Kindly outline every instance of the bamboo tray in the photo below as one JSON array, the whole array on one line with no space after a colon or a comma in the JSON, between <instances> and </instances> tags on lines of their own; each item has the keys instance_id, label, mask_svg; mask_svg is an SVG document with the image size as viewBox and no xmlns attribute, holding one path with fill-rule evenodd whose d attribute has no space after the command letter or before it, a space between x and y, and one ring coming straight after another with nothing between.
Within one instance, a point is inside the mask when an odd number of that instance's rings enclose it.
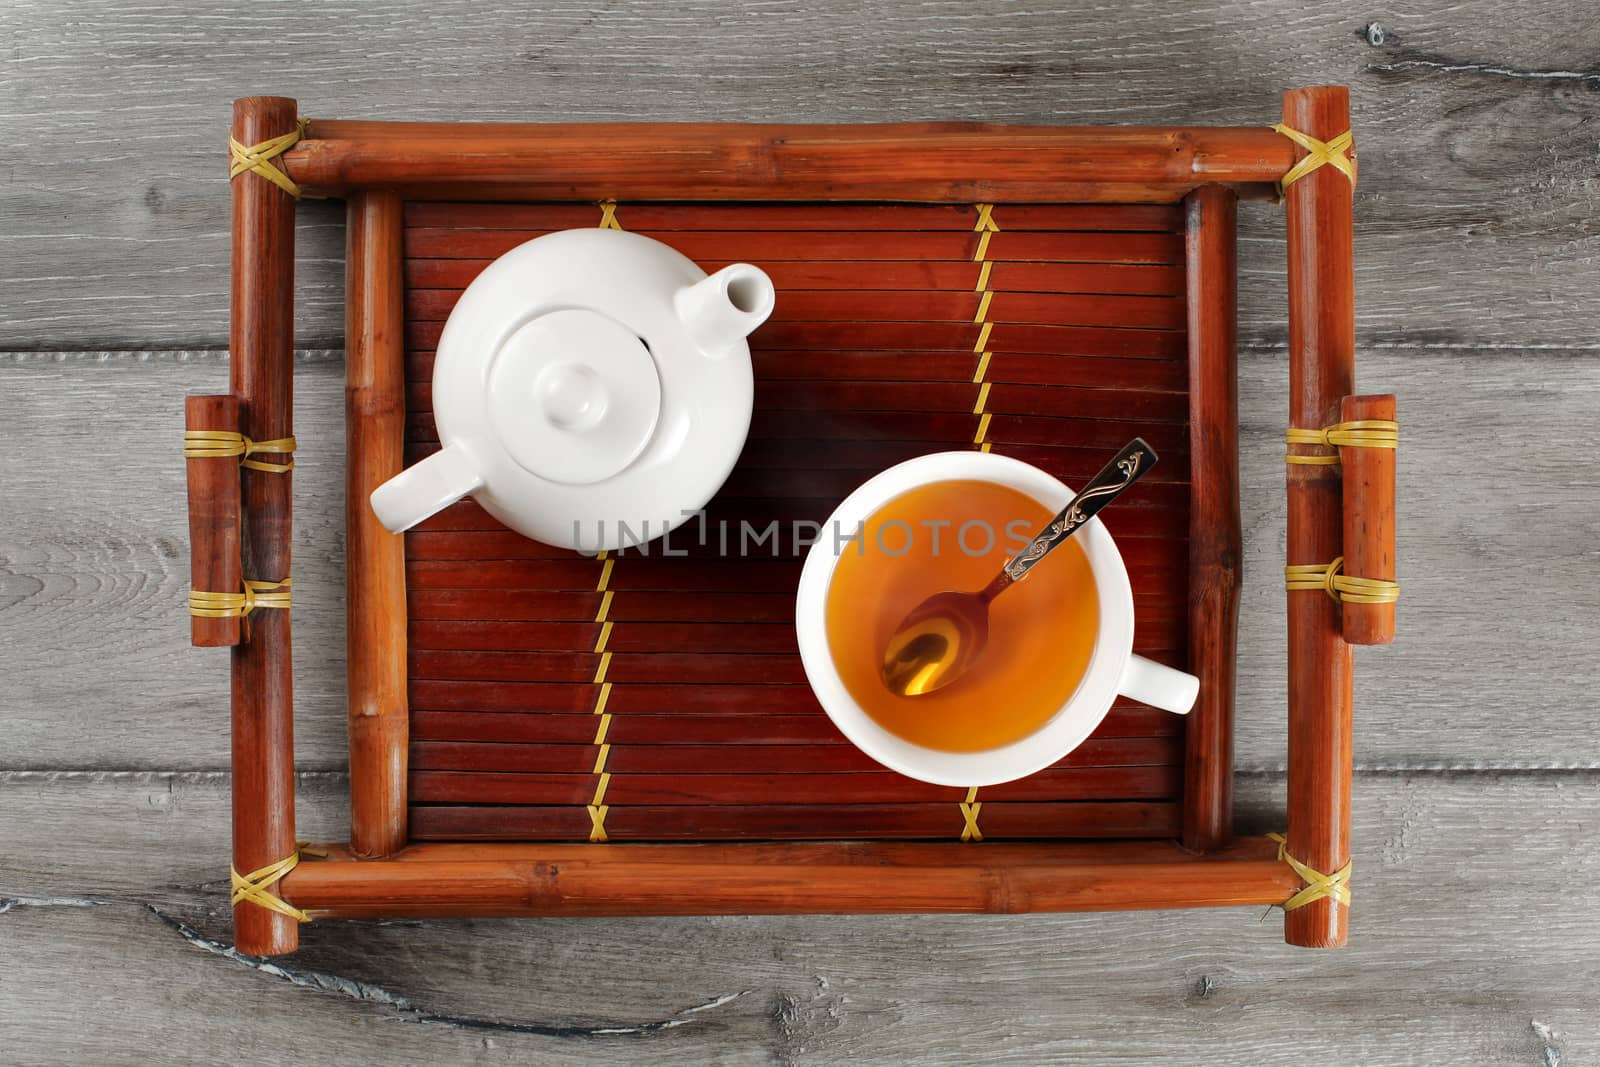
<instances>
[{"instance_id":1,"label":"bamboo tray","mask_svg":"<svg viewBox=\"0 0 1600 1067\"><path fill-rule=\"evenodd\" d=\"M1272 840L1231 837L1231 726L1239 547L1234 299L1236 201L1268 198L1304 151L1271 129L430 125L297 121L294 101L254 97L235 104L233 394L189 400L190 430L244 433L269 460L189 452L195 589L223 591L257 579L256 609L197 614L196 643L233 645L235 924L242 952L290 952L302 919L390 916L1070 910L1282 903L1348 861L1349 640L1384 639L1393 611L1291 591L1289 864ZM753 337L757 412L741 463L708 511L708 524L821 522L849 490L883 467L929 450L969 447L1015 455L1073 483L1135 432L1162 452L1162 466L1106 519L1127 558L1136 596L1138 651L1199 674L1202 699L1187 720L1120 701L1092 739L1053 769L973 792L925 785L880 769L836 734L803 680L791 625L798 557L726 558L714 543L674 542L685 558L635 549L591 559L524 540L464 501L400 539L382 530L363 503L373 487L437 447L429 398L433 344L460 291L491 259L541 232L600 223L658 236L710 269L740 259L762 264L780 289L775 317ZM298 849L294 837L287 585L290 506L289 438L294 192L348 198L348 589L352 826L349 844ZM1351 393L1350 182L1327 165L1288 186L1294 426L1377 417ZM1341 481L1366 485L1382 517L1383 481L1352 460L1290 465L1291 554L1308 562L1362 552L1341 526ZM1328 139L1349 125L1343 89L1288 93L1285 123ZM1286 938L1300 945L1344 941L1346 906L1336 893L1286 912Z\"/></svg>"}]
</instances>

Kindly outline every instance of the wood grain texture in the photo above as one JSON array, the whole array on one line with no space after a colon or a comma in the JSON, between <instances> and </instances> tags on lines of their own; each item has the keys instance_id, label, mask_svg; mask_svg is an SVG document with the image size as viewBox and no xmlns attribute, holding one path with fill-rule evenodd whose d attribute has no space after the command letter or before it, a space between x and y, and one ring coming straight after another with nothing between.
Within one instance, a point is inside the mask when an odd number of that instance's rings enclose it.
<instances>
[{"instance_id":1,"label":"wood grain texture","mask_svg":"<svg viewBox=\"0 0 1600 1067\"><path fill-rule=\"evenodd\" d=\"M222 135L231 98L248 90L298 94L308 113L373 119L882 121L1269 122L1282 87L1324 81L1351 84L1364 173L1356 204L1359 390L1401 392L1407 420L1398 494L1406 628L1393 648L1357 650L1357 767L1600 767L1592 730L1600 608L1592 548L1596 462L1558 444L1589 439L1600 396L1595 350L1594 14L1581 5L1531 0L1515 12L1485 0L1361 12L1328 0L1184 11L1150 0L1107 9L1036 2L770 5L733 12L711 0L493 11L463 1L247 5L22 2L0 7L11 62L0 66L0 121L9 145L0 204L0 421L11 447L0 451L0 708L7 768L183 768L193 775L5 775L0 784L0 1040L38 1062L144 1062L154 1041L173 1062L215 1062L220 1050L303 1059L541 1062L1086 1061L1246 1061L1573 1063L1598 1059L1593 777L1587 774L1357 774L1353 943L1337 954L1309 954L1278 944L1277 924L1234 912L934 919L533 921L317 926L282 977L226 960L227 787L224 677L218 652L186 647L183 487L175 396L225 389L225 338L228 251ZM300 206L297 327L304 346L297 376L295 671L299 765L330 770L344 765L341 367L343 212L338 203ZM1241 475L1245 539L1237 752L1242 768L1281 767L1284 748L1282 441L1286 389L1282 215L1253 203L1241 210ZM347 820L341 775L301 775L299 828L312 838L342 837ZM1170 294L1171 267L1095 267L1122 295ZM1462 599L1463 581L1490 570L1525 595L1484 613ZM1010 263L1034 288L1082 286L1077 265ZM807 465L838 471L905 456L839 457L818 449ZM785 291L827 286L826 276L779 266ZM1282 783L1245 777L1240 804L1265 791L1281 810ZM883 285L919 289L925 279L886 270Z\"/></svg>"},{"instance_id":2,"label":"wood grain texture","mask_svg":"<svg viewBox=\"0 0 1600 1067\"><path fill-rule=\"evenodd\" d=\"M11 446L0 451L0 483L5 486L0 538L0 667L0 715L11 737L0 766L126 768L166 761L176 770L228 766L228 652L186 647L188 584L180 398L187 392L214 394L227 390L227 362L215 352L0 356L0 423ZM295 732L303 766L344 766L343 373L336 354L301 354L296 381L297 430L294 616Z\"/></svg>"},{"instance_id":3,"label":"wood grain texture","mask_svg":"<svg viewBox=\"0 0 1600 1067\"><path fill-rule=\"evenodd\" d=\"M220 1055L270 1047L285 1058L362 1062L372 1055L453 1062L935 1063L1192 1062L1197 1048L1213 1063L1584 1063L1600 1055L1600 1029L1591 994L1600 974L1600 895L1587 830L1600 815L1600 786L1586 775L1363 775L1356 790L1354 935L1345 951L1315 954L1283 945L1259 909L1009 917L710 918L310 924L300 953L268 970L224 956L227 778L207 775L7 776L0 779L0 849L0 946L8 965L0 991L0 1031L33 1062L141 1063L154 1040L177 1062L214 1062ZM301 776L302 829L315 838L343 827L343 776ZM1280 777L1250 776L1240 782L1239 806L1250 831L1276 826L1284 795Z\"/></svg>"},{"instance_id":4,"label":"wood grain texture","mask_svg":"<svg viewBox=\"0 0 1600 1067\"><path fill-rule=\"evenodd\" d=\"M223 135L229 100L249 89L298 96L307 115L352 119L576 121L982 121L1031 123L1270 124L1283 87L1328 82L1351 85L1363 163L1357 250L1362 341L1474 344L1593 343L1570 320L1600 310L1588 267L1596 247L1592 154L1580 146L1595 139L1593 17L1581 4L1534 0L1519 6L1514 35L1494 0L1423 4L1374 16L1331 0L1191 11L1176 24L1162 0L1120 5L1113 23L1100 9L949 0L913 5L825 3L752 9L732 18L716 0L676 4L670 19L648 4L579 4L538 12L485 10L465 0L376 11L350 0L253 6L232 0L196 20L182 3L10 3L0 10L0 31L17 49L0 74L0 119L13 146L0 221L0 272L9 295L0 313L0 347L217 346L225 338L227 257ZM299 333L310 347L333 347L342 333L339 205L307 203L301 209ZM1281 217L1256 204L1241 214L1243 247L1268 268L1241 271L1241 337L1247 341L1282 341ZM1382 37L1362 32L1373 16L1385 27ZM695 76L715 56L716 77Z\"/></svg>"},{"instance_id":5,"label":"wood grain texture","mask_svg":"<svg viewBox=\"0 0 1600 1067\"><path fill-rule=\"evenodd\" d=\"M1403 640L1356 656L1357 766L1599 767L1588 696L1600 686L1600 586L1592 580L1593 496L1600 465L1551 444L1588 438L1600 399L1600 363L1580 353L1528 348L1490 360L1453 350L1379 349L1362 353L1358 389L1406 393L1420 383L1452 382L1448 401L1423 393L1407 404L1398 498L1408 628ZM0 357L0 422L23 447L0 453L7 507L0 531L1 714L10 740L0 766L201 769L227 766L226 687L220 654L187 647L184 491L180 409L172 397L225 388L225 365L207 352ZM303 353L297 371L295 666L297 764L303 768L341 768L345 762L342 370L333 353ZM1242 769L1281 768L1284 760L1283 430L1288 368L1277 351L1241 351L1241 492L1245 549L1239 651L1236 753ZM1493 613L1466 610L1461 582L1489 566L1524 594ZM573 606L578 617L594 618L591 604ZM117 444L84 445L89 433Z\"/></svg>"}]
</instances>

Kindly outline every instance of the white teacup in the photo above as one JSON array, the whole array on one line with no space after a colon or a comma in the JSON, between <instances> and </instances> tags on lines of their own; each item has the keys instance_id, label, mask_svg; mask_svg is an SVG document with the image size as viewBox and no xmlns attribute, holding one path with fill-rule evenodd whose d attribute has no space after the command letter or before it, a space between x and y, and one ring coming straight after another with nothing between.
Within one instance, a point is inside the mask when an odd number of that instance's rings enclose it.
<instances>
[{"instance_id":1,"label":"white teacup","mask_svg":"<svg viewBox=\"0 0 1600 1067\"><path fill-rule=\"evenodd\" d=\"M904 775L935 784L964 787L990 785L1019 778L1053 765L1081 744L1099 726L1119 694L1177 714L1188 713L1198 693L1198 678L1133 654L1134 615L1131 586L1123 559L1110 533L1097 518L1073 535L1090 562L1099 599L1098 631L1087 669L1075 692L1061 708L1036 731L1012 743L983 751L955 752L915 745L881 726L851 698L830 652L825 620L828 590L840 552L851 549L841 542L890 501L914 488L945 480L975 480L1001 484L1030 496L1054 514L1074 496L1063 483L1028 463L992 453L962 451L924 455L883 471L852 492L835 510L820 539L809 550L797 591L796 621L799 650L807 677L824 710L847 738L873 759Z\"/></svg>"}]
</instances>

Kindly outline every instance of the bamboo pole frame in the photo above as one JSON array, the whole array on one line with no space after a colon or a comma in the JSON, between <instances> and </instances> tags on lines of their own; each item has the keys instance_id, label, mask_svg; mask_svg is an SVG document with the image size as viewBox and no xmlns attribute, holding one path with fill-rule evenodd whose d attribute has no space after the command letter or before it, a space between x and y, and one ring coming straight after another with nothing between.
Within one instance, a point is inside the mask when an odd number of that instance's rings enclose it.
<instances>
[{"instance_id":1,"label":"bamboo pole frame","mask_svg":"<svg viewBox=\"0 0 1600 1067\"><path fill-rule=\"evenodd\" d=\"M1226 845L1232 833L1233 709L1242 545L1238 476L1238 420L1236 350L1236 195L1228 188L1208 184L1186 197L1186 287L1189 358L1191 489L1189 544L1189 661L1200 677L1200 695L1186 722L1186 738L1183 842L1190 849L1209 851Z\"/></svg>"},{"instance_id":2,"label":"bamboo pole frame","mask_svg":"<svg viewBox=\"0 0 1600 1067\"><path fill-rule=\"evenodd\" d=\"M350 197L347 210L346 424L347 430L346 513L347 545L347 662L351 792L351 849L362 857L387 857L405 844L408 717L406 681L406 607L403 539L388 533L365 503L372 491L402 469L405 408L402 251L402 201L393 191L359 191Z\"/></svg>"},{"instance_id":3,"label":"bamboo pole frame","mask_svg":"<svg viewBox=\"0 0 1600 1067\"><path fill-rule=\"evenodd\" d=\"M242 433L258 442L292 437L294 199L279 187L250 173L232 183L231 393L239 399ZM257 612L248 619L249 637L234 648L232 662L233 866L246 875L295 853L291 646L289 610ZM243 506L243 577L248 580L280 582L290 577L292 472L241 471ZM234 908L236 941L243 952L265 955L293 951L298 945L298 927L290 917L245 900ZM297 117L294 100L253 96L235 102L232 135L241 145L254 145L295 130Z\"/></svg>"},{"instance_id":4,"label":"bamboo pole frame","mask_svg":"<svg viewBox=\"0 0 1600 1067\"><path fill-rule=\"evenodd\" d=\"M352 842L302 863L277 882L277 894L314 918L390 916L1090 910L1281 903L1303 884L1266 837L1230 839L1233 658L1239 559L1234 289L1236 201L1268 198L1302 152L1276 132L1263 128L1054 128L969 125L821 126L446 125L316 121L277 163L308 194L348 196L348 503ZM359 503L400 465L404 414L401 213L405 199L470 198L897 201L1185 202L1193 480L1191 489L1190 654L1207 663L1203 700L1189 723L1182 840L1028 844L768 843L677 845L407 844L404 542L381 532ZM1290 595L1289 853L1322 872L1348 860L1351 660L1333 600ZM1345 177L1324 167L1287 191L1293 426L1320 426L1335 418L1353 380L1352 198ZM232 385L244 432L257 440L291 436L293 199L279 186L246 172L233 185ZM248 872L294 853L289 612L253 615L233 666L234 867ZM290 475L250 472L244 474L244 577L271 580L289 576ZM1330 465L1289 468L1290 562L1324 562L1339 550L1340 473ZM1285 122L1327 140L1349 125L1345 90L1328 86L1286 94ZM244 901L234 914L239 950L265 956L295 949L295 920ZM250 97L235 103L234 138L249 146L297 128L294 100ZM1338 945L1346 938L1345 907L1325 898L1286 914L1285 937L1294 944Z\"/></svg>"},{"instance_id":5,"label":"bamboo pole frame","mask_svg":"<svg viewBox=\"0 0 1600 1067\"><path fill-rule=\"evenodd\" d=\"M1231 184L1246 198L1272 199L1276 182L1295 161L1295 147L1266 127L1022 127L968 123L811 126L736 124L445 124L317 120L284 159L288 173L309 193L338 197L363 188L393 188L409 199L717 200L1175 202L1203 184Z\"/></svg>"},{"instance_id":6,"label":"bamboo pole frame","mask_svg":"<svg viewBox=\"0 0 1600 1067\"><path fill-rule=\"evenodd\" d=\"M649 845L421 844L386 860L360 862L335 849L326 860L304 863L285 879L284 890L315 918L607 915L989 913L1126 910L1277 904L1300 886L1266 838L1251 836L1216 854L1192 854L1173 842L995 844L976 849L954 844L870 842Z\"/></svg>"},{"instance_id":7,"label":"bamboo pole frame","mask_svg":"<svg viewBox=\"0 0 1600 1067\"><path fill-rule=\"evenodd\" d=\"M1349 822L1352 763L1352 655L1343 637L1340 605L1328 596L1300 591L1288 594L1288 853L1318 872L1335 873L1349 860ZM1321 427L1338 421L1342 398L1354 392L1353 183L1332 166L1324 166L1295 182L1286 190L1290 367L1290 426ZM1287 563L1327 563L1342 554L1342 479L1339 465L1287 465ZM1290 90L1283 99L1283 124L1326 142L1350 128L1347 90L1341 86ZM1308 947L1337 947L1347 942L1347 907L1326 896L1284 914L1287 942Z\"/></svg>"}]
</instances>

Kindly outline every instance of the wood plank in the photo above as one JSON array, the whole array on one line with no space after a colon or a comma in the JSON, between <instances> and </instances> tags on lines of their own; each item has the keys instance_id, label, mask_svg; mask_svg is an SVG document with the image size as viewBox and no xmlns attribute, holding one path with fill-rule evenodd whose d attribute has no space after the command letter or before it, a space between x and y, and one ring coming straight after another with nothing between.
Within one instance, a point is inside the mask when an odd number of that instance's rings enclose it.
<instances>
[{"instance_id":1,"label":"wood plank","mask_svg":"<svg viewBox=\"0 0 1600 1067\"><path fill-rule=\"evenodd\" d=\"M220 346L227 321L225 203L215 138L239 83L274 89L335 63L346 76L328 112L394 117L393 54L408 55L407 84L439 117L953 119L1266 122L1282 85L1350 81L1365 172L1357 203L1361 386L1450 382L1408 404L1401 509L1401 645L1358 655L1357 760L1373 765L1593 765L1586 712L1598 612L1587 572L1589 468L1557 463L1548 441L1586 438L1597 398L1591 358L1559 346L1593 347L1593 160L1565 149L1591 121L1588 12L1543 0L1519 7L1516 36L1488 0L1386 13L1381 38L1340 5L1273 0L1252 13L1194 11L1180 28L1151 0L1120 8L1114 40L1090 18L1011 19L955 2L870 12L825 5L748 24L696 0L664 19L640 8L546 10L497 35L457 1L386 13L379 47L355 50L315 28L328 11L300 1L252 12L249 37L285 46L241 51L226 19L112 0L85 22L76 6L0 9L16 62L0 70L0 113L19 131L0 226L8 298L0 312L0 349ZM288 969L265 972L225 958L226 778L56 777L48 783L0 773L0 957L0 1030L39 1062L117 1061L156 1043L174 1060L214 1060L216 1048L269 1048L282 1058L514 1062L1099 1061L1275 1060L1286 1055L1360 1062L1586 1062L1600 1057L1591 995L1593 887L1572 875L1594 807L1593 780L1581 775L1358 777L1355 945L1343 954L1301 954L1277 944L1276 924L1239 912L1010 919L734 920L313 925ZM173 497L176 395L216 388L215 355L143 351L14 371L0 355L0 417L14 433L0 543L0 705L14 766L222 766L221 664L171 640L183 624L182 519ZM297 738L302 767L342 766L338 533L337 373L328 405L298 397L302 446L297 499ZM1246 357L1246 572L1239 752L1244 766L1269 766L1282 746L1279 559L1281 356L1259 351ZM301 205L298 329L302 344L334 346L342 330L341 209ZM1282 341L1281 220L1270 208L1243 211L1242 338L1256 346ZM1161 292L1168 268L1001 263L992 276L1077 291ZM1461 612L1458 574L1479 572L1489 555L1529 594L1496 617ZM300 827L313 837L341 832L343 782L302 774ZM973 285L974 266L896 263L883 286ZM829 266L776 265L784 291L840 284ZM710 46L725 64L713 80L680 76ZM1549 604L1570 606L1563 629L1548 630ZM1465 436L1469 423L1497 442L1487 453ZM1246 804L1279 783L1247 778ZM1471 455L1471 480L1439 478ZM182 56L184 79L150 76ZM1528 662L1554 666L1530 686Z\"/></svg>"},{"instance_id":2,"label":"wood plank","mask_svg":"<svg viewBox=\"0 0 1600 1067\"><path fill-rule=\"evenodd\" d=\"M311 31L322 8L299 0L253 14L252 39L291 42L300 67L286 72L276 51L235 49L226 22L184 18L181 9L110 0L86 30L70 8L15 6L0 16L19 53L0 75L0 117L26 134L0 221L8 300L0 317L0 347L221 346L226 328L226 188L215 179L227 101L248 86L301 92L308 113L343 117L558 121L586 120L963 121L1268 124L1283 86L1330 81L1350 83L1361 150L1368 162L1357 203L1360 342L1585 343L1600 300L1587 269L1594 255L1592 170L1583 154L1549 150L1582 132L1591 115L1580 89L1590 78L1590 30L1582 5L1535 0L1518 8L1519 35L1506 38L1501 4L1479 0L1386 13L1381 44L1371 44L1346 6L1272 0L1243 22L1230 10L1198 11L1175 28L1166 3L1138 0L1120 9L1114 40L1090 17L997 19L977 8L946 2L881 11L837 5L809 8L751 29L710 0L689 0L668 19L646 9L558 8L537 13L483 12L461 0L384 21L381 45L352 51L345 41ZM301 205L297 335L309 346L334 346L342 334L341 211L336 203ZM1249 343L1283 338L1281 218L1267 205L1246 205L1242 238L1241 337ZM184 78L152 78L105 55L183 56ZM342 75L337 99L313 92L295 74L338 67ZM683 79L710 43L724 68L713 85ZM410 56L405 97L395 93L394 55ZM50 108L36 107L34 86L51 85ZM1420 158L1428 167L1389 167L1377 161ZM567 42L559 57L539 51L552 41ZM537 41L533 60L510 42Z\"/></svg>"},{"instance_id":3,"label":"wood plank","mask_svg":"<svg viewBox=\"0 0 1600 1067\"><path fill-rule=\"evenodd\" d=\"M187 648L188 557L181 444L183 394L226 392L229 372L222 353L143 353L77 356L0 354L0 422L13 446L5 463L3 520L0 524L0 678L0 713L9 739L0 767L125 767L157 761L170 770L228 766L229 659L226 650ZM297 369L293 627L297 761L301 768L344 766L347 741L344 687L343 512L344 475L343 372L338 353L301 354Z\"/></svg>"},{"instance_id":4,"label":"wood plank","mask_svg":"<svg viewBox=\"0 0 1600 1067\"><path fill-rule=\"evenodd\" d=\"M1038 1063L1043 1058L1186 1063L1199 1045L1217 1059L1263 1062L1293 1048L1295 1057L1358 1062L1585 1062L1600 1057L1600 1030L1588 980L1600 927L1600 887L1572 873L1600 810L1600 785L1589 775L1358 775L1355 836L1356 901L1348 949L1318 954L1286 947L1259 908L1080 915L695 919L309 924L300 952L266 969L226 957L227 778L214 776L110 775L63 777L0 775L1 937L9 978L0 988L8 1039L40 1062L126 1062L128 1048L160 1045L172 1059L212 1060L215 1049L250 1043L298 1059L592 1063L597 1054L612 1062L878 1061ZM301 779L301 826L314 838L335 832L343 820L343 782L334 775ZM1282 779L1254 776L1242 782L1241 808L1256 826L1274 827ZM1061 1018L1094 1018L1096 1026L1062 1032ZM560 980L527 982L558 965ZM1408 1006L1426 989L1427 1012Z\"/></svg>"},{"instance_id":5,"label":"wood plank","mask_svg":"<svg viewBox=\"0 0 1600 1067\"><path fill-rule=\"evenodd\" d=\"M1552 440L1585 440L1600 402L1600 365L1584 354L1531 348L1489 361L1453 350L1363 350L1360 388L1403 393L1417 381L1451 382L1449 397L1418 393L1408 404L1399 469L1400 632L1396 645L1357 654L1357 765L1589 766L1592 724L1579 695L1599 686L1600 591L1570 576L1586 574L1592 522L1589 482L1549 448ZM226 665L211 653L186 647L183 484L178 442L183 392L217 392L226 370L214 353L125 353L102 356L12 355L0 359L0 419L19 444L7 468L4 544L0 704L11 744L5 767L128 767L159 759L177 770L226 766ZM298 367L295 573L296 749L302 768L334 768L344 764L342 560L342 371L331 355L311 355ZM1240 357L1245 574L1240 646L1237 753L1242 768L1276 767L1283 760L1282 516L1281 411L1287 384L1280 354L1246 349ZM1526 594L1491 614L1461 611L1458 576L1481 572L1487 558ZM636 592L617 599L613 610L669 622L674 596ZM1003 447L1049 467L1068 455L1087 474L1100 462L1094 450ZM813 441L791 457L797 467L848 460ZM882 464L940 446L892 443L866 453ZM769 439L747 446L776 463L793 444ZM769 619L783 619L781 589L763 601ZM1549 604L1568 605L1559 630L1547 626ZM93 425L102 445L85 447L86 412L96 412ZM1439 471L1461 471L1466 450L1473 455L1471 476L1440 478ZM575 599L568 610L591 620L595 609ZM1550 673L1530 682L1530 662L1549 664ZM1467 690L1461 664L1473 664L1473 686Z\"/></svg>"}]
</instances>

